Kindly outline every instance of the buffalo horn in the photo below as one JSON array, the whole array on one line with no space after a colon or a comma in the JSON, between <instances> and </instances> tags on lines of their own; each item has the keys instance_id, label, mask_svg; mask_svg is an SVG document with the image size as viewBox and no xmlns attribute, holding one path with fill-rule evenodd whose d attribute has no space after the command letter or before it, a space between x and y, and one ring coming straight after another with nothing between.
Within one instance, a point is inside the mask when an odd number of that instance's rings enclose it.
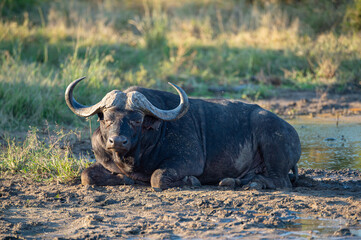
<instances>
[{"instance_id":1,"label":"buffalo horn","mask_svg":"<svg viewBox=\"0 0 361 240\"><path fill-rule=\"evenodd\" d=\"M85 78L86 77L82 77L72 82L67 88L65 92L65 99L68 106L76 115L83 117L88 117L100 112L100 108L101 102L91 106L85 106L79 103L74 99L73 94L73 90L77 84Z\"/></svg>"},{"instance_id":2,"label":"buffalo horn","mask_svg":"<svg viewBox=\"0 0 361 240\"><path fill-rule=\"evenodd\" d=\"M130 109L142 111L146 115L150 115L166 121L171 121L176 120L180 118L188 111L189 105L187 94L179 87L175 84L169 83L169 84L176 89L180 97L180 103L175 109L169 110L162 110L156 107L151 103L149 101L144 95L137 91L129 92L127 95L127 104Z\"/></svg>"},{"instance_id":3,"label":"buffalo horn","mask_svg":"<svg viewBox=\"0 0 361 240\"><path fill-rule=\"evenodd\" d=\"M114 90L108 93L101 101L94 105L90 106L85 106L79 103L74 99L73 94L73 90L77 84L86 77L82 77L70 83L66 90L65 95L65 99L68 106L76 115L83 117L88 117L105 110L110 107L116 107L120 109L125 109L143 112L146 115L150 115L166 121L170 121L179 119L188 111L189 105L188 98L186 94L181 88L174 84L168 83L175 88L180 96L180 103L175 109L169 110L163 110L159 109L152 104L142 93L135 91L130 92L126 94L118 90Z\"/></svg>"}]
</instances>

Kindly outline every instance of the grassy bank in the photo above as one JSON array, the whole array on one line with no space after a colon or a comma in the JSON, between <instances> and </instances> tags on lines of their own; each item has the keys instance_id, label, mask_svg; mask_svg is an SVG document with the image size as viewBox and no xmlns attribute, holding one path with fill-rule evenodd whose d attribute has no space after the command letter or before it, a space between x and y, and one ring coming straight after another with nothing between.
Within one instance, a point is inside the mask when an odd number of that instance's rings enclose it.
<instances>
[{"instance_id":1,"label":"grassy bank","mask_svg":"<svg viewBox=\"0 0 361 240\"><path fill-rule=\"evenodd\" d=\"M64 132L63 130L52 131L46 130L41 132L35 128L31 128L26 135L21 134L24 138L19 140L19 133L17 136L18 138L14 139L7 137L5 139L6 143L1 147L0 156L0 177L3 177L7 175L20 175L23 177L37 181L55 181L63 183L72 181L80 176L80 172L85 168L90 165L89 161L87 160L88 156L81 155L77 157L72 153L69 145L70 139L78 137L75 131Z\"/></svg>"},{"instance_id":2,"label":"grassy bank","mask_svg":"<svg viewBox=\"0 0 361 240\"><path fill-rule=\"evenodd\" d=\"M47 122L64 126L87 126L88 122L75 116L67 107L64 100L64 90L71 81L82 76L89 76L75 91L76 99L87 105L97 102L111 89L123 89L132 85L171 90L166 83L170 81L179 84L192 96L213 97L214 93L208 88L249 84L242 92L225 96L239 98L260 98L268 96L274 88L309 89L325 88L340 92L360 90L361 66L361 39L358 1L314 1L310 0L296 1L220 1L216 0L182 1L147 0L141 1L96 1L53 1L41 0L19 1L4 0L0 5L0 135L16 130L27 131L29 125L41 127ZM14 159L13 152L22 152L32 148L27 145L22 146L9 140L6 145L10 148L1 154L2 159ZM2 162L1 171L30 172L32 168L6 165ZM37 150L35 156L45 159L50 158L47 151ZM45 144L40 150L49 146Z\"/></svg>"}]
</instances>

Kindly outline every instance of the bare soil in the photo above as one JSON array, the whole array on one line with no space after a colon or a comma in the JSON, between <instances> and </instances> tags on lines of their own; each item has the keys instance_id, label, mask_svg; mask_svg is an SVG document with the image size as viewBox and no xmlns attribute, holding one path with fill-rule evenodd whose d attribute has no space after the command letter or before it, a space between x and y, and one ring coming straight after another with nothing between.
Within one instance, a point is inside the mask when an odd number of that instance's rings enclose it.
<instances>
[{"instance_id":1,"label":"bare soil","mask_svg":"<svg viewBox=\"0 0 361 240\"><path fill-rule=\"evenodd\" d=\"M278 90L274 97L257 101L257 103L266 109L270 110L281 116L287 116L294 117L300 115L306 115L315 116L319 114L329 114L341 116L357 115L361 115L361 92L345 94L338 94L325 92L305 91L294 91Z\"/></svg>"},{"instance_id":2,"label":"bare soil","mask_svg":"<svg viewBox=\"0 0 361 240\"><path fill-rule=\"evenodd\" d=\"M306 232L309 237L326 238L339 236L349 239L360 239L352 233L352 229L361 229L361 172L347 169L336 171L301 169L301 176L297 186L290 190L261 191L239 188L233 189L215 186L204 186L197 188L178 188L157 192L148 186L110 186L106 187L82 186L77 182L72 185L34 182L16 177L4 178L0 180L0 239L22 238L57 239L141 238L158 239L171 239L182 238L189 239L250 237L255 238L285 238L305 236L293 231L299 222L299 218L318 219L327 219L337 221L338 227L325 232L318 231L316 225L313 231Z\"/></svg>"}]
</instances>

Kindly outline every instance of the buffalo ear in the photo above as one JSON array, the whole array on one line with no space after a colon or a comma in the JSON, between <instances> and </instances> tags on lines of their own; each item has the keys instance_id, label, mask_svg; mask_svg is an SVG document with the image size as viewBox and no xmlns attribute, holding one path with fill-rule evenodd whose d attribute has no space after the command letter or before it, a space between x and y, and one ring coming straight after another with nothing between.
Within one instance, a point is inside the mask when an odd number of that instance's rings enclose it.
<instances>
[{"instance_id":1,"label":"buffalo ear","mask_svg":"<svg viewBox=\"0 0 361 240\"><path fill-rule=\"evenodd\" d=\"M143 122L142 127L147 130L151 129L158 130L161 124L161 120L150 116L145 116Z\"/></svg>"},{"instance_id":2,"label":"buffalo ear","mask_svg":"<svg viewBox=\"0 0 361 240\"><path fill-rule=\"evenodd\" d=\"M105 119L104 118L104 116L102 112L101 112L97 114L98 116L98 121Z\"/></svg>"}]
</instances>

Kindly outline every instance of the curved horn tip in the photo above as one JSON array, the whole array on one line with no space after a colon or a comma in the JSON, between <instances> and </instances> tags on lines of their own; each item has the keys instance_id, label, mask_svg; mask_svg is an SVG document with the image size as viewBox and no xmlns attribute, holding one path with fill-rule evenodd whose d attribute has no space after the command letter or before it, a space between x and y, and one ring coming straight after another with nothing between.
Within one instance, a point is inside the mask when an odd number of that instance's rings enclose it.
<instances>
[{"instance_id":1,"label":"curved horn tip","mask_svg":"<svg viewBox=\"0 0 361 240\"><path fill-rule=\"evenodd\" d=\"M85 76L82 77L75 80L77 82L81 81L87 77Z\"/></svg>"},{"instance_id":2,"label":"curved horn tip","mask_svg":"<svg viewBox=\"0 0 361 240\"><path fill-rule=\"evenodd\" d=\"M170 82L168 82L168 84L174 87L180 87L178 86L177 85Z\"/></svg>"},{"instance_id":3,"label":"curved horn tip","mask_svg":"<svg viewBox=\"0 0 361 240\"><path fill-rule=\"evenodd\" d=\"M85 77L85 76L75 80L71 83L68 86L65 92L65 99L66 103L72 112L73 112L77 115L83 117L88 117L94 115L99 109L99 105L101 102L97 104L90 106L86 106L79 103L74 99L73 95L73 91L76 85L82 80L87 77Z\"/></svg>"},{"instance_id":4,"label":"curved horn tip","mask_svg":"<svg viewBox=\"0 0 361 240\"><path fill-rule=\"evenodd\" d=\"M70 83L67 88L66 91L65 96L66 94L67 96L68 92L72 91L72 87L73 89L75 86L76 85L81 81L87 77L85 76L82 77L77 79Z\"/></svg>"},{"instance_id":5,"label":"curved horn tip","mask_svg":"<svg viewBox=\"0 0 361 240\"><path fill-rule=\"evenodd\" d=\"M81 81L87 77L85 76L82 77L77 79L70 83L67 87L65 93L66 98L67 98L69 93L72 94L73 89L75 86L76 85Z\"/></svg>"},{"instance_id":6,"label":"curved horn tip","mask_svg":"<svg viewBox=\"0 0 361 240\"><path fill-rule=\"evenodd\" d=\"M186 94L182 88L175 84L170 82L167 83L170 85L178 91L179 89L182 93L183 91L185 95Z\"/></svg>"}]
</instances>

